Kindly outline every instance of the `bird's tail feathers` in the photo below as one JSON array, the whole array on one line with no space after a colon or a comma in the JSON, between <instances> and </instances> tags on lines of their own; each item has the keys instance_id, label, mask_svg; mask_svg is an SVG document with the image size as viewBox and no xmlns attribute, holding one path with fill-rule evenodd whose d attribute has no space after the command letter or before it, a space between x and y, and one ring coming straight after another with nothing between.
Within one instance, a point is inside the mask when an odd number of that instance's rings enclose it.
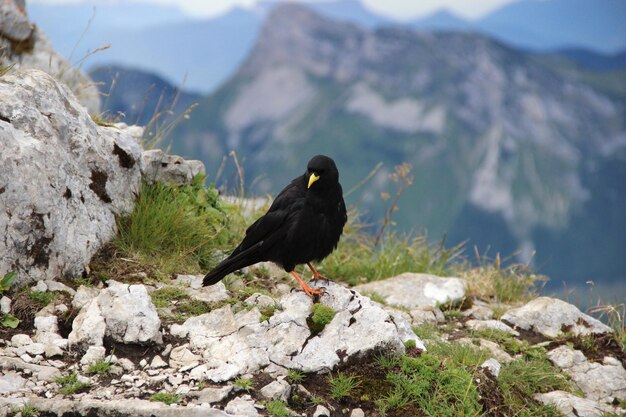
<instances>
[{"instance_id":1,"label":"bird's tail feathers","mask_svg":"<svg viewBox=\"0 0 626 417\"><path fill-rule=\"evenodd\" d=\"M251 247L225 259L212 270L206 274L203 280L203 286L208 286L216 284L227 275L238 270L258 262L253 255L260 247L263 242L259 242Z\"/></svg>"}]
</instances>

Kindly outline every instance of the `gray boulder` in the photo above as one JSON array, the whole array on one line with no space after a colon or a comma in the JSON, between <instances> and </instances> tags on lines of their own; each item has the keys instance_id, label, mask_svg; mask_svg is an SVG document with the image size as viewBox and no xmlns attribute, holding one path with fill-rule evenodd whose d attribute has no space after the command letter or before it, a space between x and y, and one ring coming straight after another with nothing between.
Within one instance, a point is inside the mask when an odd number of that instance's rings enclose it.
<instances>
[{"instance_id":1,"label":"gray boulder","mask_svg":"<svg viewBox=\"0 0 626 417\"><path fill-rule=\"evenodd\" d=\"M510 323L516 327L526 330L532 330L548 337L556 337L566 331L570 332L574 335L581 335L610 333L612 329L598 320L588 315L581 312L577 307L564 301L558 299L547 297L539 297L518 308L510 310L501 317L501 320Z\"/></svg>"},{"instance_id":2,"label":"gray boulder","mask_svg":"<svg viewBox=\"0 0 626 417\"><path fill-rule=\"evenodd\" d=\"M77 344L102 346L102 340L105 335L112 337L116 341L126 343L162 343L162 337L160 331L160 319L144 285L129 285L116 282L112 280L108 282L109 287L101 291L99 295L84 306L74 321L72 331L68 338L70 344Z\"/></svg>"},{"instance_id":3,"label":"gray boulder","mask_svg":"<svg viewBox=\"0 0 626 417\"><path fill-rule=\"evenodd\" d=\"M152 182L159 181L165 183L173 183L181 185L189 184L196 175L205 173L205 168L203 162L196 160L186 160L179 156L166 154L161 149L154 149L143 152L141 167L143 176L147 181Z\"/></svg>"},{"instance_id":4,"label":"gray boulder","mask_svg":"<svg viewBox=\"0 0 626 417\"><path fill-rule=\"evenodd\" d=\"M554 391L549 393L535 394L534 399L543 404L556 406L559 411L566 417L598 417L613 413L617 414L617 410L613 407L588 399L579 397L573 394L563 391Z\"/></svg>"},{"instance_id":5,"label":"gray boulder","mask_svg":"<svg viewBox=\"0 0 626 417\"><path fill-rule=\"evenodd\" d=\"M377 294L383 297L387 305L399 306L411 309L428 306L434 307L438 305L452 303L458 303L465 297L466 283L463 279L452 277L440 277L428 274L412 273L404 273L395 277L372 282L354 287L355 290L363 294Z\"/></svg>"},{"instance_id":6,"label":"gray boulder","mask_svg":"<svg viewBox=\"0 0 626 417\"><path fill-rule=\"evenodd\" d=\"M568 346L564 345L548 352L548 356L552 362L568 374L571 378L585 394L586 399L611 403L616 398L626 398L626 371L620 362L613 358L605 358L604 363L590 362L581 351L572 349Z\"/></svg>"},{"instance_id":7,"label":"gray boulder","mask_svg":"<svg viewBox=\"0 0 626 417\"><path fill-rule=\"evenodd\" d=\"M0 206L4 208L0 213L0 245L0 276L10 270L17 272L19 283L69 276L79 276L95 252L116 234L115 215L131 212L135 195L139 190L141 176L139 166L141 147L122 128L98 126L68 89L46 73L36 70L23 70L0 78Z\"/></svg>"},{"instance_id":8,"label":"gray boulder","mask_svg":"<svg viewBox=\"0 0 626 417\"><path fill-rule=\"evenodd\" d=\"M298 369L307 372L324 372L349 359L379 349L389 352L404 352L404 342L414 340L417 347L425 350L423 343L410 331L410 327L401 316L394 317L376 303L354 291L331 282L320 284L326 287L326 293L321 299L321 303L333 309L337 313L319 334L312 336L306 320L311 314L312 300L303 292L294 292L282 296L277 302L280 310L268 320L260 322L261 314L257 306L235 313L229 305L202 315L190 318L181 325L171 325L171 332L173 336L189 338L191 350L202 356L204 363L198 367L196 374L216 382L227 380L239 375L254 372L272 363L290 369Z\"/></svg>"}]
</instances>

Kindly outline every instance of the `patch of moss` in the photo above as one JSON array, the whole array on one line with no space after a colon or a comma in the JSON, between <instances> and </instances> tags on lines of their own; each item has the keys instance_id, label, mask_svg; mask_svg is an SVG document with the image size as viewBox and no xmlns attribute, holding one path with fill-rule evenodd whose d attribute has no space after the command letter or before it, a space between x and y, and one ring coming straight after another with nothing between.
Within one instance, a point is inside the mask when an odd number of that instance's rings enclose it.
<instances>
[{"instance_id":1,"label":"patch of moss","mask_svg":"<svg viewBox=\"0 0 626 417\"><path fill-rule=\"evenodd\" d=\"M334 317L336 313L333 309L322 304L317 303L312 306L311 310L311 314L307 320L307 323L313 335L320 333L326 325L330 323Z\"/></svg>"}]
</instances>

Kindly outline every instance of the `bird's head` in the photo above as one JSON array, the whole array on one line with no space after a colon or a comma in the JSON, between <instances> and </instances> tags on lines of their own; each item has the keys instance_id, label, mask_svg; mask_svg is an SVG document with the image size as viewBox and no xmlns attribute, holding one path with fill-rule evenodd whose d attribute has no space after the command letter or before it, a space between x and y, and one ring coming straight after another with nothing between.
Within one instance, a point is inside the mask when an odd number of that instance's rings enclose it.
<instances>
[{"instance_id":1,"label":"bird's head","mask_svg":"<svg viewBox=\"0 0 626 417\"><path fill-rule=\"evenodd\" d=\"M317 155L310 160L307 166L307 170L305 174L308 189L325 189L338 183L339 175L335 162L329 157L322 155Z\"/></svg>"}]
</instances>

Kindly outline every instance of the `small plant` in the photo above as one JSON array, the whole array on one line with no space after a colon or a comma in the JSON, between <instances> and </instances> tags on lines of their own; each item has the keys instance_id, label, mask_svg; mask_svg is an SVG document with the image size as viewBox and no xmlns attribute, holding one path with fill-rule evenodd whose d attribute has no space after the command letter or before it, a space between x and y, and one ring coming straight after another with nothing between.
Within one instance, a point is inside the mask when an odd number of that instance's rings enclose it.
<instances>
[{"instance_id":1,"label":"small plant","mask_svg":"<svg viewBox=\"0 0 626 417\"><path fill-rule=\"evenodd\" d=\"M156 402L160 402L164 403L168 405L175 404L179 403L182 399L180 395L175 394L163 391L161 391L161 392L153 394L149 399L151 401Z\"/></svg>"},{"instance_id":2,"label":"small plant","mask_svg":"<svg viewBox=\"0 0 626 417\"><path fill-rule=\"evenodd\" d=\"M261 321L259 322L267 321L273 316L278 308L276 305L268 305L270 306L262 307L260 310L261 315L259 320Z\"/></svg>"},{"instance_id":3,"label":"small plant","mask_svg":"<svg viewBox=\"0 0 626 417\"><path fill-rule=\"evenodd\" d=\"M13 272L7 272L4 276L0 281L0 295L9 290L11 286L14 282L18 276ZM12 328L16 328L19 324L20 320L16 318L16 317L9 313L4 313L0 318L0 324L4 327Z\"/></svg>"},{"instance_id":4,"label":"small plant","mask_svg":"<svg viewBox=\"0 0 626 417\"><path fill-rule=\"evenodd\" d=\"M68 374L60 377L55 378L55 382L61 385L59 391L61 394L68 395L89 390L90 384L78 380L78 376L74 371Z\"/></svg>"},{"instance_id":5,"label":"small plant","mask_svg":"<svg viewBox=\"0 0 626 417\"><path fill-rule=\"evenodd\" d=\"M353 390L360 386L360 383L357 377L353 375L348 376L340 372L335 376L329 376L328 381L330 389L329 395L334 399L339 399L350 396Z\"/></svg>"},{"instance_id":6,"label":"small plant","mask_svg":"<svg viewBox=\"0 0 626 417\"><path fill-rule=\"evenodd\" d=\"M313 334L319 333L323 330L325 326L331 322L334 317L336 313L332 308L316 303L311 308L312 313L309 320L307 320L310 329Z\"/></svg>"},{"instance_id":7,"label":"small plant","mask_svg":"<svg viewBox=\"0 0 626 417\"><path fill-rule=\"evenodd\" d=\"M171 287L164 287L153 291L150 295L153 303L156 308L162 308L169 307L173 301L177 301L188 298L187 294L182 288L170 286Z\"/></svg>"},{"instance_id":8,"label":"small plant","mask_svg":"<svg viewBox=\"0 0 626 417\"><path fill-rule=\"evenodd\" d=\"M108 374L111 368L111 362L103 359L98 359L87 367L86 373L91 374L103 375Z\"/></svg>"},{"instance_id":9,"label":"small plant","mask_svg":"<svg viewBox=\"0 0 626 417\"><path fill-rule=\"evenodd\" d=\"M26 404L20 408L17 408L13 409L9 415L11 416L19 414L23 417L38 417L39 415L39 410L29 404Z\"/></svg>"},{"instance_id":10,"label":"small plant","mask_svg":"<svg viewBox=\"0 0 626 417\"><path fill-rule=\"evenodd\" d=\"M439 337L440 333L438 327L434 324L426 323L413 328L413 332L422 340L426 341L431 340L435 340Z\"/></svg>"},{"instance_id":11,"label":"small plant","mask_svg":"<svg viewBox=\"0 0 626 417\"><path fill-rule=\"evenodd\" d=\"M239 377L238 378L234 380L233 385L236 387L249 393L250 392L254 390L254 383L252 379L251 379Z\"/></svg>"},{"instance_id":12,"label":"small plant","mask_svg":"<svg viewBox=\"0 0 626 417\"><path fill-rule=\"evenodd\" d=\"M449 309L447 310L443 310L443 314L446 320L453 319L458 319L462 317L463 315L462 311L461 311L457 309Z\"/></svg>"},{"instance_id":13,"label":"small plant","mask_svg":"<svg viewBox=\"0 0 626 417\"><path fill-rule=\"evenodd\" d=\"M376 292L365 293L366 297L367 296L373 301L383 305L386 304L386 298L380 294Z\"/></svg>"},{"instance_id":14,"label":"small plant","mask_svg":"<svg viewBox=\"0 0 626 417\"><path fill-rule=\"evenodd\" d=\"M266 409L269 414L276 417L289 417L290 414L287 408L285 402L277 400L273 400L265 403Z\"/></svg>"},{"instance_id":15,"label":"small plant","mask_svg":"<svg viewBox=\"0 0 626 417\"><path fill-rule=\"evenodd\" d=\"M305 377L304 373L300 371L294 369L290 369L288 372L287 378L292 382L294 383L298 383L303 381Z\"/></svg>"},{"instance_id":16,"label":"small plant","mask_svg":"<svg viewBox=\"0 0 626 417\"><path fill-rule=\"evenodd\" d=\"M394 367L398 365L399 361L399 357L389 355L381 354L376 359L378 364L382 367L386 369L389 369Z\"/></svg>"},{"instance_id":17,"label":"small plant","mask_svg":"<svg viewBox=\"0 0 626 417\"><path fill-rule=\"evenodd\" d=\"M49 291L45 292L36 291L32 289L29 293L30 299L36 303L41 307L45 307L60 296L58 293Z\"/></svg>"},{"instance_id":18,"label":"small plant","mask_svg":"<svg viewBox=\"0 0 626 417\"><path fill-rule=\"evenodd\" d=\"M406 340L408 341L404 342L404 345L406 349L416 348L416 341L414 340Z\"/></svg>"}]
</instances>

